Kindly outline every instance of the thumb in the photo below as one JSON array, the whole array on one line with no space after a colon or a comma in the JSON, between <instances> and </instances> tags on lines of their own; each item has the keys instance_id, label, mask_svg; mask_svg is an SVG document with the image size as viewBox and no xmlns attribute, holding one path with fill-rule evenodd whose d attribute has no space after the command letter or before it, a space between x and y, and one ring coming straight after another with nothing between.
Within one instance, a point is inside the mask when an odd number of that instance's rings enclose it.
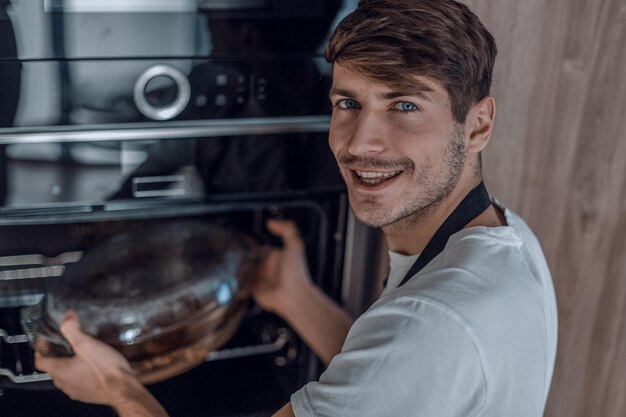
<instances>
[{"instance_id":1,"label":"thumb","mask_svg":"<svg viewBox=\"0 0 626 417\"><path fill-rule=\"evenodd\" d=\"M285 220L269 219L266 224L269 231L279 237L280 237L284 244L288 246L292 246L303 247L303 242L300 236L300 233L298 228L294 221L290 220Z\"/></svg>"},{"instance_id":2,"label":"thumb","mask_svg":"<svg viewBox=\"0 0 626 417\"><path fill-rule=\"evenodd\" d=\"M81 354L84 349L85 343L89 341L93 338L82 331L80 325L77 314L73 311L69 311L65 316L60 326L61 333L69 343L76 354Z\"/></svg>"}]
</instances>

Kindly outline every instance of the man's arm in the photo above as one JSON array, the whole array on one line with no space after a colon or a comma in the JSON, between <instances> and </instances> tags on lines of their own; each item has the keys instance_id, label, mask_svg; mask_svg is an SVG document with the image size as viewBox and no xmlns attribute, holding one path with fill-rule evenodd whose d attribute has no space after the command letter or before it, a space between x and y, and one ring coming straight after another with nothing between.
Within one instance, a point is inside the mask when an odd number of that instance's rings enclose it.
<instances>
[{"instance_id":1,"label":"man's arm","mask_svg":"<svg viewBox=\"0 0 626 417\"><path fill-rule=\"evenodd\" d=\"M291 403L287 403L287 404L272 416L273 417L295 417L295 416Z\"/></svg>"},{"instance_id":2,"label":"man's arm","mask_svg":"<svg viewBox=\"0 0 626 417\"><path fill-rule=\"evenodd\" d=\"M304 245L295 224L291 221L270 220L267 225L268 229L282 239L284 246L281 250L275 250L271 252L261 271L259 282L254 289L254 296L258 304L264 308L277 314L287 321L324 363L328 364L333 357L340 352L353 321L351 317L335 302L312 283L305 256Z\"/></svg>"},{"instance_id":3,"label":"man's arm","mask_svg":"<svg viewBox=\"0 0 626 417\"><path fill-rule=\"evenodd\" d=\"M137 384L133 388L129 389L121 398L111 405L119 417L168 417L167 413L156 399L136 380L133 381Z\"/></svg>"}]
</instances>

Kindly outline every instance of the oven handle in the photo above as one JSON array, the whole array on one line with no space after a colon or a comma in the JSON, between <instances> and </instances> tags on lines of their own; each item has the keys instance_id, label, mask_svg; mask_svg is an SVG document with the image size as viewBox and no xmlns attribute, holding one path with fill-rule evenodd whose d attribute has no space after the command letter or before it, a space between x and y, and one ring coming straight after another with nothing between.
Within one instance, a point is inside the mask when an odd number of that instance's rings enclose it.
<instances>
[{"instance_id":1,"label":"oven handle","mask_svg":"<svg viewBox=\"0 0 626 417\"><path fill-rule=\"evenodd\" d=\"M198 121L174 121L161 123L155 122L120 124L77 126L49 126L37 128L13 128L0 130L0 144L12 144L62 142L92 142L142 140L167 139L183 139L246 135L255 135L297 133L324 133L328 131L331 116L305 116L283 117L228 119L202 120Z\"/></svg>"}]
</instances>

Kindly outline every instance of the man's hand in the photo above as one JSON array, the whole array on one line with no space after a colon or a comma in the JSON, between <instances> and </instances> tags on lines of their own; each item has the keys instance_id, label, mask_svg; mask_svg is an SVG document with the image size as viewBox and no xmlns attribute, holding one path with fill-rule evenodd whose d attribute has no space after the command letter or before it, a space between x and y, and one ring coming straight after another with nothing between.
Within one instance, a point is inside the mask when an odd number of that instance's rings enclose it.
<instances>
[{"instance_id":1,"label":"man's hand","mask_svg":"<svg viewBox=\"0 0 626 417\"><path fill-rule=\"evenodd\" d=\"M167 416L165 412L140 382L136 379L128 362L118 351L81 331L77 315L73 312L68 312L60 328L61 332L70 344L76 356L68 358L60 358L45 356L38 349L35 355L35 365L39 370L50 373L54 384L72 399L84 402L111 406L117 410L120 416Z\"/></svg>"},{"instance_id":2,"label":"man's hand","mask_svg":"<svg viewBox=\"0 0 626 417\"><path fill-rule=\"evenodd\" d=\"M268 220L267 227L270 232L280 237L283 243L283 249L272 249L260 269L258 282L253 289L253 295L257 303L266 310L274 312L283 317L287 316L296 294L309 290L313 286L305 255L305 248L297 227L293 221L281 220Z\"/></svg>"},{"instance_id":3,"label":"man's hand","mask_svg":"<svg viewBox=\"0 0 626 417\"><path fill-rule=\"evenodd\" d=\"M270 220L267 224L269 231L280 237L284 247L280 250L272 250L260 270L260 275L253 292L256 302L265 309L276 313L288 322L321 360L328 364L333 357L340 351L352 322L352 320L341 307L315 286L311 278L305 254L305 247L294 221Z\"/></svg>"}]
</instances>

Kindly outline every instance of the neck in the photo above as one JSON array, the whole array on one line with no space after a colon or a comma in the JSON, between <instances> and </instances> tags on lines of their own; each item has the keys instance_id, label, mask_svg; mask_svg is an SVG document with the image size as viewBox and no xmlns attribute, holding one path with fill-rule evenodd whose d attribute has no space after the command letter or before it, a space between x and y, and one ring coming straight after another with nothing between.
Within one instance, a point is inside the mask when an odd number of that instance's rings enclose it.
<instances>
[{"instance_id":1,"label":"neck","mask_svg":"<svg viewBox=\"0 0 626 417\"><path fill-rule=\"evenodd\" d=\"M482 179L478 177L463 178L462 175L457 184L449 195L445 197L440 201L390 225L383 227L383 231L385 235L389 249L395 252L407 255L412 255L422 252L424 248L441 225L462 201L472 189L476 187ZM478 225L475 220L468 225Z\"/></svg>"}]
</instances>

